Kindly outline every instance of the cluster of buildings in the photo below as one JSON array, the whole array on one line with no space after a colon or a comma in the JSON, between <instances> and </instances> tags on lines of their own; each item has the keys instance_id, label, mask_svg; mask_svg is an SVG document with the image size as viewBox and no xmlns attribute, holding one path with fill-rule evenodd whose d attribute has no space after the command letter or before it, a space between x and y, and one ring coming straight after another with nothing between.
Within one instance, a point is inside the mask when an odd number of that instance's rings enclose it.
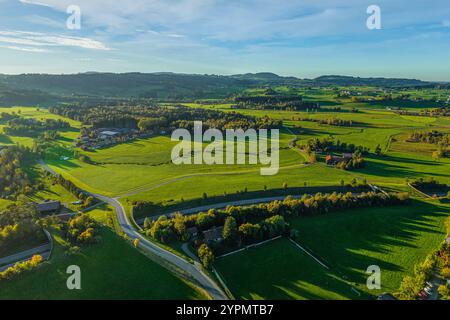
<instances>
[{"instance_id":1,"label":"cluster of buildings","mask_svg":"<svg viewBox=\"0 0 450 320\"><path fill-rule=\"evenodd\" d=\"M343 153L343 156L327 155L325 159L327 165L336 165L342 162L346 162L353 158L353 154L351 153Z\"/></svg>"},{"instance_id":2,"label":"cluster of buildings","mask_svg":"<svg viewBox=\"0 0 450 320\"><path fill-rule=\"evenodd\" d=\"M85 128L82 135L74 142L74 146L82 149L83 150L94 150L110 146L116 144L125 142L136 138L140 138L148 136L150 134L146 133L144 134L135 129L121 128L120 129L114 128L101 128L97 129L91 128Z\"/></svg>"}]
</instances>

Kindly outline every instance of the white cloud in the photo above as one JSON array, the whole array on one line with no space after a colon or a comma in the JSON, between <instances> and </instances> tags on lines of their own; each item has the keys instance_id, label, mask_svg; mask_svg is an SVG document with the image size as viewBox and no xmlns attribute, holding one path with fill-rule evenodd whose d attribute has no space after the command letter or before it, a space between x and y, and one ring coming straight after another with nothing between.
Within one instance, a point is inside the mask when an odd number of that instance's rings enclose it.
<instances>
[{"instance_id":1,"label":"white cloud","mask_svg":"<svg viewBox=\"0 0 450 320\"><path fill-rule=\"evenodd\" d=\"M53 6L47 3L31 0L19 0L20 2L24 4L35 5L48 7L52 7Z\"/></svg>"},{"instance_id":2,"label":"white cloud","mask_svg":"<svg viewBox=\"0 0 450 320\"><path fill-rule=\"evenodd\" d=\"M21 45L36 46L40 47L45 46L76 47L87 49L100 50L112 50L99 41L88 38L59 35L55 35L35 32L13 31L0 31L0 43L20 44Z\"/></svg>"},{"instance_id":3,"label":"white cloud","mask_svg":"<svg viewBox=\"0 0 450 320\"><path fill-rule=\"evenodd\" d=\"M2 48L6 48L12 50L22 51L29 52L39 53L50 52L49 50L38 48L23 47L17 46L0 46Z\"/></svg>"}]
</instances>

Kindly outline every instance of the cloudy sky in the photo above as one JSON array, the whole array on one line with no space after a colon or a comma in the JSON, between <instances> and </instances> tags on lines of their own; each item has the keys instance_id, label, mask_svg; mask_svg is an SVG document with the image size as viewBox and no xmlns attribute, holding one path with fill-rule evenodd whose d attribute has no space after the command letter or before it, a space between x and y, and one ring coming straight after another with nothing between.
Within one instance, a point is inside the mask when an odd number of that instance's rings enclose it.
<instances>
[{"instance_id":1,"label":"cloudy sky","mask_svg":"<svg viewBox=\"0 0 450 320\"><path fill-rule=\"evenodd\" d=\"M131 71L150 72L167 71L189 73L228 74L268 71L305 78L328 74L421 78L425 80L450 81L450 0L444 0L199 0L144 0L122 1L100 0L0 0L0 73L71 73L93 71L127 72ZM368 5L378 5L381 10L381 30L369 30L366 25ZM68 7L74 5L81 9L81 28L72 30L67 27Z\"/></svg>"}]
</instances>

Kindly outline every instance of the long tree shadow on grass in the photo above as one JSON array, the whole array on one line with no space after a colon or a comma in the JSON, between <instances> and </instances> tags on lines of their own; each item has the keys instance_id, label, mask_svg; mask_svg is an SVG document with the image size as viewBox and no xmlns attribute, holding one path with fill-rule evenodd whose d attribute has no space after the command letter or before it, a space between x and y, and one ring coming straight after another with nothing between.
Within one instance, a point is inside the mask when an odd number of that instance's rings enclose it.
<instances>
[{"instance_id":1,"label":"long tree shadow on grass","mask_svg":"<svg viewBox=\"0 0 450 320\"><path fill-rule=\"evenodd\" d=\"M293 227L300 230L300 242L308 246L313 252L324 260L337 272L346 279L361 285L365 284L367 278L366 269L372 265L378 265L383 272L404 272L412 269L411 260L425 253L419 250L431 251L432 249L422 248L421 237L428 237L432 234L436 235L436 248L440 237L443 239L445 235L440 226L442 218L448 216L450 212L450 207L418 201L414 201L410 206L374 208L353 210L308 218L295 218L292 222ZM383 287L392 290L397 289L399 283L385 283Z\"/></svg>"},{"instance_id":2,"label":"long tree shadow on grass","mask_svg":"<svg viewBox=\"0 0 450 320\"><path fill-rule=\"evenodd\" d=\"M447 174L436 172L436 166L441 166L440 164L432 163L429 172L424 172L424 170L421 170L412 166L404 165L399 165L385 162L386 158L377 158L366 157L366 165L363 169L358 169L357 172L371 175L375 177L384 177L411 178L421 177L424 173L432 175L438 177L442 177L446 178L450 177L450 174ZM372 161L376 159L377 160L383 160L383 162L377 161ZM422 165L430 165L426 163L422 163Z\"/></svg>"},{"instance_id":3,"label":"long tree shadow on grass","mask_svg":"<svg viewBox=\"0 0 450 320\"><path fill-rule=\"evenodd\" d=\"M12 144L13 142L9 137L3 134L0 134L0 144Z\"/></svg>"},{"instance_id":4,"label":"long tree shadow on grass","mask_svg":"<svg viewBox=\"0 0 450 320\"><path fill-rule=\"evenodd\" d=\"M329 299L357 299L358 297L351 289L351 285L338 277L332 272L327 271L294 245L286 239L279 239L263 245L217 260L217 267L224 277L226 282L237 299L308 299L312 300Z\"/></svg>"}]
</instances>

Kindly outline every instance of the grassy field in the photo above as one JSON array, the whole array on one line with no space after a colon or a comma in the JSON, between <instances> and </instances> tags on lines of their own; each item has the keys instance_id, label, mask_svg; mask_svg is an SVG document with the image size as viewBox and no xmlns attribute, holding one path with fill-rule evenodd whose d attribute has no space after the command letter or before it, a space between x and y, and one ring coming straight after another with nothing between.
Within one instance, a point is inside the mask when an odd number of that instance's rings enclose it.
<instances>
[{"instance_id":1,"label":"grassy field","mask_svg":"<svg viewBox=\"0 0 450 320\"><path fill-rule=\"evenodd\" d=\"M333 272L329 272L293 244L286 239L279 239L263 245L219 259L215 263L219 273L223 276L228 287L237 299L319 299L355 299L359 298L357 294L351 290L351 285L336 276Z\"/></svg>"},{"instance_id":2,"label":"grassy field","mask_svg":"<svg viewBox=\"0 0 450 320\"><path fill-rule=\"evenodd\" d=\"M298 229L301 235L299 242L307 247L318 256L325 260L338 274L343 275L361 291L368 291L365 285L367 277L365 272L369 265L379 265L382 271L382 289L374 294L385 292L395 292L398 288L403 277L412 273L414 265L424 260L431 251L437 249L445 236L443 222L450 214L450 207L436 202L423 202L415 201L412 205L395 207L381 208L358 209L315 217L297 218L290 220L292 227Z\"/></svg>"},{"instance_id":3,"label":"grassy field","mask_svg":"<svg viewBox=\"0 0 450 320\"><path fill-rule=\"evenodd\" d=\"M50 167L74 181L79 187L107 195L120 196L125 206L132 200L150 201L165 206L181 205L185 202L194 203L206 194L208 198L221 197L247 190L247 194L271 196L272 191L280 190L285 183L291 188L339 188L341 180L348 183L355 178L379 185L389 190L408 190L405 180L431 176L443 183L450 183L450 159L432 160L431 155L435 147L428 144L405 142L411 132L434 130L450 132L450 118L401 116L387 110L385 104L351 103L349 99L336 100L336 90L312 88L299 90L280 87L278 91L288 94L300 94L325 106L341 106L346 112L303 112L260 110L232 110L257 117L267 116L282 120L287 129L282 130L280 141L280 172L274 176L261 176L258 166L244 165L226 166L191 165L175 166L169 161L173 144L169 137L157 137L137 140L92 152L84 152L95 164L84 163L73 157L72 141L78 135L79 123L65 119L71 123L72 128L64 132L45 158ZM235 296L246 299L355 299L355 293L349 289L351 285L363 293L363 297L380 292L368 292L365 287L366 269L370 264L378 264L382 269L382 291L395 291L404 275L411 273L413 266L421 260L443 240L442 220L450 213L449 207L439 203L418 202L409 207L375 208L294 220L291 224L301 232L301 243L328 262L333 268L328 272L286 240L275 242L217 261L217 266ZM62 298L119 297L120 291L127 291L127 297L164 298L175 292L182 298L202 298L200 294L141 255L105 229L102 243L86 250L82 255L71 257L56 253L51 263L37 271L39 283L50 290L47 297L35 288L30 293L38 298L62 296ZM299 145L312 138L330 137L341 141L374 149L380 144L384 156L366 155L366 167L353 171L345 171L326 166L322 163L305 164L306 159L300 151L288 148L288 142L297 137ZM90 273L86 276L93 284L81 293L65 292L60 282L66 278L63 269L69 259L83 265ZM74 202L74 197L58 186L47 185L45 189L35 194L32 200L60 199L64 202ZM22 116L38 118L62 118L34 108L0 108L0 112L21 111ZM352 127L326 125L302 120L306 118L313 119L335 118L355 121ZM114 215L109 207L103 206L89 213L106 225ZM0 122L0 144L20 143L31 146L32 138L2 135ZM192 107L232 111L231 104L212 102L208 105L186 104ZM16 281L18 289L7 287L14 292L13 296L23 296L19 289L34 283L30 274ZM107 284L114 287L113 280L118 277L130 277L129 284L119 281L112 293L104 292ZM374 94L373 88L354 88L365 98ZM106 270L110 261L116 265L110 275ZM169 290L163 279L169 283L180 289ZM59 274L52 282L49 273L53 272ZM357 113L348 112L353 106L361 111ZM102 274L99 280L90 274ZM0 208L8 202L0 200ZM408 108L419 108L412 103ZM61 160L64 154L70 160ZM119 247L116 251L111 243Z\"/></svg>"},{"instance_id":4,"label":"grassy field","mask_svg":"<svg viewBox=\"0 0 450 320\"><path fill-rule=\"evenodd\" d=\"M25 118L33 118L41 121L47 119L60 119L65 121L70 124L71 128L59 131L60 135L59 142L69 144L77 137L79 130L80 126L79 122L56 115L49 113L48 110L40 108L24 107L12 107L10 108L0 107L0 113L4 112L7 113L16 113ZM33 137L13 136L8 136L3 133L3 128L5 124L0 119L0 144L6 145L19 144L31 147L33 144Z\"/></svg>"},{"instance_id":5,"label":"grassy field","mask_svg":"<svg viewBox=\"0 0 450 320\"><path fill-rule=\"evenodd\" d=\"M79 254L69 256L64 253L64 240L54 231L53 235L55 240L55 248L50 261L45 263L37 269L12 280L0 282L0 299L140 299L205 299L206 297L200 292L152 261L132 247L108 229L104 227L101 232L102 239L100 243L85 249ZM69 265L78 265L81 269L82 290L68 290L66 286L67 275L66 270Z\"/></svg>"},{"instance_id":6,"label":"grassy field","mask_svg":"<svg viewBox=\"0 0 450 320\"><path fill-rule=\"evenodd\" d=\"M359 209L313 217L290 219L292 227L300 231L299 243L328 265L330 270L325 269L286 239L276 241L229 256L217 259L216 266L236 298L252 299L367 299L383 292L396 292L403 277L412 273L414 265L424 260L431 251L437 249L445 236L443 224L444 219L450 215L450 206L425 202L416 202L412 205L407 207ZM378 265L381 269L381 290L368 290L366 286L367 277L366 270L370 265ZM354 287L360 292L360 297L350 288Z\"/></svg>"}]
</instances>

